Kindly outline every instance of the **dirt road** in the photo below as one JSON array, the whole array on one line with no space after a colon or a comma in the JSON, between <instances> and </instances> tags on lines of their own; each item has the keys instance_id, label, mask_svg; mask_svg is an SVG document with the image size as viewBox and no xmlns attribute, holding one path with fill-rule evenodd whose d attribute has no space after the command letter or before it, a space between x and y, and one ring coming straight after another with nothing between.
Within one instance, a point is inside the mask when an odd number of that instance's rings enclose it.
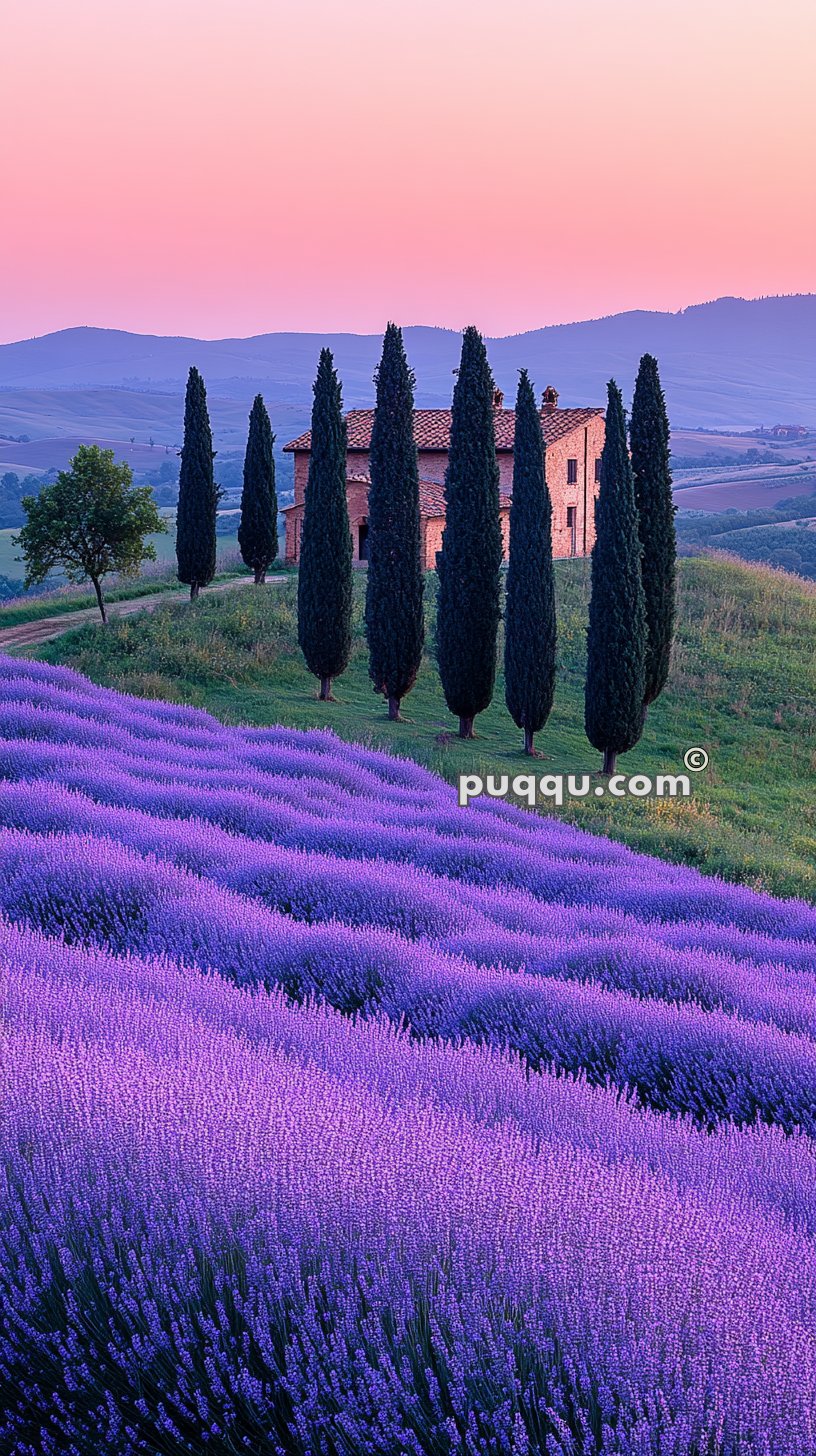
<instances>
[{"instance_id":1,"label":"dirt road","mask_svg":"<svg viewBox=\"0 0 816 1456\"><path fill-rule=\"evenodd\" d=\"M102 625L98 609L93 607L35 620L0 629L0 651L23 647L38 646L80 626L92 623ZM140 611L151 611L159 606L189 600L189 590L182 589L113 602L107 608L109 620L130 615ZM254 584L252 577L246 576L218 583L206 589L205 596ZM286 579L283 575L268 577L267 584L280 582Z\"/></svg>"}]
</instances>

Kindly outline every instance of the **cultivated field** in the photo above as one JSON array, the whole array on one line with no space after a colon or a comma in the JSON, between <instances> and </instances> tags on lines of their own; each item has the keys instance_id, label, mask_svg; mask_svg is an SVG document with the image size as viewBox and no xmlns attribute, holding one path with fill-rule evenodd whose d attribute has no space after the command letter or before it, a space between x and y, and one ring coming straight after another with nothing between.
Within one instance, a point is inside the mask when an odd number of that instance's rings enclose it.
<instances>
[{"instance_id":1,"label":"cultivated field","mask_svg":"<svg viewBox=\"0 0 816 1456\"><path fill-rule=\"evenodd\" d=\"M811 494L816 490L816 466L791 466L746 467L682 472L675 473L674 501L679 510L719 512L733 509L742 511L772 508L780 501Z\"/></svg>"},{"instance_id":2,"label":"cultivated field","mask_svg":"<svg viewBox=\"0 0 816 1456\"><path fill-rule=\"evenodd\" d=\"M0 1060L0 1444L16 1452L244 1451L526 1455L672 1451L677 1456L811 1456L816 1419L816 1203L815 909L706 879L558 823L495 804L458 809L451 789L419 767L319 733L227 728L199 711L119 697L65 671L4 658L0 720L0 942L3 1054Z\"/></svg>"}]
</instances>

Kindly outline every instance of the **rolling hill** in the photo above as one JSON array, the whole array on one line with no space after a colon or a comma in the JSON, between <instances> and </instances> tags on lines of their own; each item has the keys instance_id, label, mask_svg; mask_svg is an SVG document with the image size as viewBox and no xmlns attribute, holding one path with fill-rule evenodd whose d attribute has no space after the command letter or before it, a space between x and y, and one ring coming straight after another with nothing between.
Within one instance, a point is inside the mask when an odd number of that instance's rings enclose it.
<instances>
[{"instance_id":1,"label":"rolling hill","mask_svg":"<svg viewBox=\"0 0 816 1456\"><path fill-rule=\"evenodd\" d=\"M84 434L126 440L135 433L140 444L152 435L163 444L176 445L180 435L183 386L190 363L196 363L206 378L216 439L221 449L240 445L252 396L260 390L266 396L280 443L306 421L318 351L325 343L334 350L348 406L370 404L381 341L375 335L270 333L246 339L206 340L152 336L85 327L0 346L0 433L38 437ZM554 382L565 405L604 399L606 379L615 374L628 397L640 355L647 350L659 356L672 421L679 427L747 428L789 421L816 426L816 294L745 301L726 298L673 313L637 311L487 341L496 381L511 397L521 365L528 367L538 387ZM417 403L428 406L448 403L460 346L459 334L442 328L410 327L405 330L407 351L417 376Z\"/></svg>"}]
</instances>

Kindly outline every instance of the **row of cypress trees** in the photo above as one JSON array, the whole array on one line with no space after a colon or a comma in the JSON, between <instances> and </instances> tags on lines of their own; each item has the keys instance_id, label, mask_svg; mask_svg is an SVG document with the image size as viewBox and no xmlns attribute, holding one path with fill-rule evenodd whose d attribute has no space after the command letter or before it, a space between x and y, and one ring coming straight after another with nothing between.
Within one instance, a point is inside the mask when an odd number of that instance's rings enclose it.
<instances>
[{"instance_id":1,"label":"row of cypress trees","mask_svg":"<svg viewBox=\"0 0 816 1456\"><path fill-rule=\"evenodd\" d=\"M216 526L218 505L221 493L213 475L215 458L204 381L197 368L190 368L185 397L184 439L181 454L176 534L177 578L189 586L192 601L212 581L216 568L217 546ZM276 558L278 505L275 484L274 437L263 397L259 394L252 405L244 465L238 542L244 562L254 573L256 583L263 584L268 568Z\"/></svg>"},{"instance_id":2,"label":"row of cypress trees","mask_svg":"<svg viewBox=\"0 0 816 1456\"><path fill-rule=\"evenodd\" d=\"M641 736L647 709L666 684L674 623L675 539L669 456L669 426L655 358L645 354L639 367L631 420L631 460L621 393L610 381L592 564L585 708L586 736L603 754L603 772L614 772L617 754L633 747ZM449 460L445 483L446 520L438 566L436 656L447 708L459 718L459 736L473 738L475 717L490 704L494 692L501 604L502 543L493 414L494 386L483 339L473 327L465 330L453 398ZM400 328L389 323L376 380L376 404L371 443L365 624L372 686L387 699L390 719L400 719L400 704L414 685L423 653L424 625L417 458L413 435L414 377L407 362ZM529 755L553 705L556 671L556 624L551 503L546 483L545 452L534 391L526 371L521 370L517 395L509 555L505 609L505 698ZM346 499L346 433L340 385L329 349L322 350L314 390L311 454L302 530L298 592L298 638L309 670L320 680L320 698L330 700L332 683L347 667L351 650L352 546Z\"/></svg>"}]
</instances>

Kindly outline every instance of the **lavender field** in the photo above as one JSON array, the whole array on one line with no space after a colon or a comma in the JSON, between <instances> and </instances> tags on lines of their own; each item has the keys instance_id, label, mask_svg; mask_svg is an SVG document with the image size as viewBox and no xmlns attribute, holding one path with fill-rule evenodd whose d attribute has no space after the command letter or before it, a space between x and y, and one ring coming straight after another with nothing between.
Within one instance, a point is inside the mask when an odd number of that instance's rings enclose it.
<instances>
[{"instance_id":1,"label":"lavender field","mask_svg":"<svg viewBox=\"0 0 816 1456\"><path fill-rule=\"evenodd\" d=\"M202 1452L307 1456L811 1456L816 1447L816 909L771 899L494 802L458 809L452 789L416 765L340 742L328 733L226 728L200 711L126 698L62 669L0 658L0 1452L21 1456Z\"/></svg>"}]
</instances>

